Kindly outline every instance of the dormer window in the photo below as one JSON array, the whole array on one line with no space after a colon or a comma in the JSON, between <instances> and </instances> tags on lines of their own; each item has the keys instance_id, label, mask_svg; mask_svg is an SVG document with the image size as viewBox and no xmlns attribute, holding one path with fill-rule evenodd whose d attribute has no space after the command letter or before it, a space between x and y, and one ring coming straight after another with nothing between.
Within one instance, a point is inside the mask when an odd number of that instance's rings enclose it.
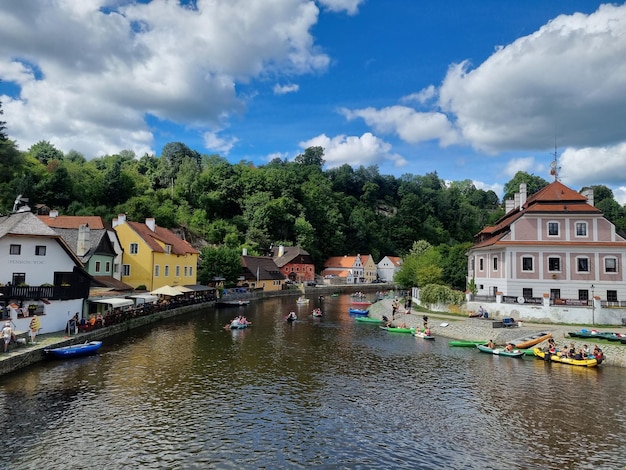
<instances>
[{"instance_id":1,"label":"dormer window","mask_svg":"<svg viewBox=\"0 0 626 470\"><path fill-rule=\"evenodd\" d=\"M165 254L167 254L167 255L171 254L171 252L172 246L168 244L166 244L165 247Z\"/></svg>"}]
</instances>

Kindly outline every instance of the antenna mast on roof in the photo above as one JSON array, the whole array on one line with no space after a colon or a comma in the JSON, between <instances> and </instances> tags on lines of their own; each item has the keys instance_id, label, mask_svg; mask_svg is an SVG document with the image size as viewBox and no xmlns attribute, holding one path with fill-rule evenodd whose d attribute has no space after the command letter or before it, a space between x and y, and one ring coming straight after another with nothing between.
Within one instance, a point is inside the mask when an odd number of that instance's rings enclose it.
<instances>
[{"instance_id":1,"label":"antenna mast on roof","mask_svg":"<svg viewBox=\"0 0 626 470\"><path fill-rule=\"evenodd\" d=\"M557 155L558 157L556 146L555 144L555 150L553 155L555 159L551 162L550 167L550 175L554 176L554 182L558 181L559 173L559 169L560 171L561 167L557 165Z\"/></svg>"}]
</instances>

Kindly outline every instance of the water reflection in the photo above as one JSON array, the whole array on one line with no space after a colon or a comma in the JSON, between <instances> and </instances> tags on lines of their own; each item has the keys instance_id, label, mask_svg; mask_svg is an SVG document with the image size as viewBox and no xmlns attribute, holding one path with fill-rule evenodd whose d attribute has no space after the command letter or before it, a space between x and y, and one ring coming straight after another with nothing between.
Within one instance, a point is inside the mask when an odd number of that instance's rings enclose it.
<instances>
[{"instance_id":1,"label":"water reflection","mask_svg":"<svg viewBox=\"0 0 626 470\"><path fill-rule=\"evenodd\" d=\"M624 399L618 391L625 377L624 370L613 368L586 369L547 363L529 358L515 359L493 356L462 348L449 348L444 338L431 342L405 335L391 335L373 325L358 324L347 314L351 299L344 297L315 300L298 310L294 299L273 299L242 308L211 310L185 318L179 318L108 341L97 356L66 362L48 362L3 379L0 395L3 410L0 425L9 431L4 445L12 449L12 468L297 468L301 467L348 468L612 468L626 461ZM254 325L246 330L225 331L223 326L237 314L245 314ZM291 310L298 311L299 320L288 324L283 317ZM319 304L325 317L316 320L309 312Z\"/></svg>"}]
</instances>

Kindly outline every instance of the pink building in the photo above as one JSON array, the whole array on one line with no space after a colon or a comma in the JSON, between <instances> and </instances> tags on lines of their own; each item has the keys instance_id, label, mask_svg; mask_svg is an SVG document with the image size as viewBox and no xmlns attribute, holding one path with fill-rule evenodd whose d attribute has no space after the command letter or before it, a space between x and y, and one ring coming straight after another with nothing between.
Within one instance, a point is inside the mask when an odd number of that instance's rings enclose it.
<instances>
[{"instance_id":1,"label":"pink building","mask_svg":"<svg viewBox=\"0 0 626 470\"><path fill-rule=\"evenodd\" d=\"M489 298L502 295L502 302L532 303L542 304L544 296L549 296L551 305L590 305L589 300L594 296L600 300L604 306L626 306L626 288L624 270L626 258L626 239L616 233L614 225L604 217L600 210L594 206L592 190L587 190L581 195L556 180L527 199L526 184L520 185L520 191L513 201L507 201L507 213L493 226L486 227L475 238L475 244L468 252L468 283L473 279L478 290L477 295Z\"/></svg>"}]
</instances>

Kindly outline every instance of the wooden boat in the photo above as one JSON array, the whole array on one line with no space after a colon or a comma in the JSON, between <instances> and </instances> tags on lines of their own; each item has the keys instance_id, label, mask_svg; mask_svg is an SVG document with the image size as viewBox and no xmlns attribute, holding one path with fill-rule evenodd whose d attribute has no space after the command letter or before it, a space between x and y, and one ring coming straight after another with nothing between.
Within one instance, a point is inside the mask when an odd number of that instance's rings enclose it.
<instances>
[{"instance_id":1,"label":"wooden boat","mask_svg":"<svg viewBox=\"0 0 626 470\"><path fill-rule=\"evenodd\" d=\"M489 341L485 340L453 340L448 342L449 346L454 347L470 347L474 348L478 344L485 344Z\"/></svg>"},{"instance_id":2,"label":"wooden boat","mask_svg":"<svg viewBox=\"0 0 626 470\"><path fill-rule=\"evenodd\" d=\"M570 365L586 367L594 367L598 365L598 362L596 358L580 359L574 359L554 354L550 354L543 351L539 348L533 348L533 352L536 357L552 362L557 362Z\"/></svg>"},{"instance_id":3,"label":"wooden boat","mask_svg":"<svg viewBox=\"0 0 626 470\"><path fill-rule=\"evenodd\" d=\"M411 334L416 330L413 328L408 328L392 327L382 326L379 328L386 330L391 333L400 333Z\"/></svg>"},{"instance_id":4,"label":"wooden boat","mask_svg":"<svg viewBox=\"0 0 626 470\"><path fill-rule=\"evenodd\" d=\"M417 330L418 331L414 331L413 336L425 339L426 340L433 340L436 338L431 334L432 335L427 335L425 332Z\"/></svg>"},{"instance_id":5,"label":"wooden boat","mask_svg":"<svg viewBox=\"0 0 626 470\"><path fill-rule=\"evenodd\" d=\"M529 349L538 344L542 342L547 340L552 337L552 333L543 331L525 336L508 342L514 344L516 349Z\"/></svg>"},{"instance_id":6,"label":"wooden boat","mask_svg":"<svg viewBox=\"0 0 626 470\"><path fill-rule=\"evenodd\" d=\"M496 355L510 357L522 357L524 354L524 352L518 349L514 349L513 351L509 351L503 348L489 348L488 346L481 344L477 344L476 347L482 352L491 354Z\"/></svg>"},{"instance_id":7,"label":"wooden boat","mask_svg":"<svg viewBox=\"0 0 626 470\"><path fill-rule=\"evenodd\" d=\"M368 310L364 309L349 308L349 313L352 315L368 315Z\"/></svg>"},{"instance_id":8,"label":"wooden boat","mask_svg":"<svg viewBox=\"0 0 626 470\"><path fill-rule=\"evenodd\" d=\"M380 324L385 322L382 319L372 318L368 316L364 316L358 315L360 316L355 316L355 320L358 322L376 324Z\"/></svg>"},{"instance_id":9,"label":"wooden boat","mask_svg":"<svg viewBox=\"0 0 626 470\"><path fill-rule=\"evenodd\" d=\"M83 356L95 353L102 345L102 341L91 341L84 343L56 348L44 349L44 351L48 356L56 358L70 358Z\"/></svg>"}]
</instances>

